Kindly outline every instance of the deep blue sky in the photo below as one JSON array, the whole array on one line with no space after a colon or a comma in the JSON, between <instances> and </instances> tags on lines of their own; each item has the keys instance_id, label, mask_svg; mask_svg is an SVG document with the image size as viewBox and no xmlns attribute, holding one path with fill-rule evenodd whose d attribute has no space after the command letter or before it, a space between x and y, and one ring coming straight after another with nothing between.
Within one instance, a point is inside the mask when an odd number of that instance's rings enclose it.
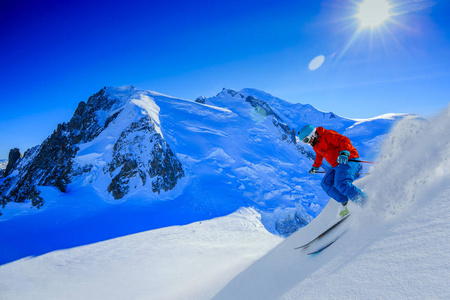
<instances>
[{"instance_id":1,"label":"deep blue sky","mask_svg":"<svg viewBox=\"0 0 450 300\"><path fill-rule=\"evenodd\" d=\"M450 0L390 0L397 13L378 28L360 30L355 16L360 0L316 0L146 1L92 1L76 0L53 1L1 0L0 6L0 142L0 158L7 158L9 148L19 147L23 153L27 148L41 143L61 122L69 121L79 102L106 86L132 85L177 97L194 100L198 95L213 96L224 87L237 90L248 87L263 90L288 101L312 104L316 108L350 118L365 118L391 112L408 112L428 116L435 114L449 103L450 80ZM324 55L325 61L318 69L311 71L307 66L317 55Z\"/></svg>"}]
</instances>

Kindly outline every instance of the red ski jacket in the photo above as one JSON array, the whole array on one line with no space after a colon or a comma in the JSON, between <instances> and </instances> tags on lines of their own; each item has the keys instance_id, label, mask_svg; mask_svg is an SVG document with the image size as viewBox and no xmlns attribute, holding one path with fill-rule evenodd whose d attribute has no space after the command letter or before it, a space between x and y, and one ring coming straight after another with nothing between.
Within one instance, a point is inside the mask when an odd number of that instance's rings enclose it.
<instances>
[{"instance_id":1,"label":"red ski jacket","mask_svg":"<svg viewBox=\"0 0 450 300\"><path fill-rule=\"evenodd\" d=\"M332 167L338 166L337 160L340 152L345 150L350 152L350 156L349 159L357 158L359 155L356 149L352 145L350 139L332 130L327 130L322 127L317 127L316 131L319 137L316 143L313 148L316 153L316 157L313 166L319 168L323 161L324 157Z\"/></svg>"}]
</instances>

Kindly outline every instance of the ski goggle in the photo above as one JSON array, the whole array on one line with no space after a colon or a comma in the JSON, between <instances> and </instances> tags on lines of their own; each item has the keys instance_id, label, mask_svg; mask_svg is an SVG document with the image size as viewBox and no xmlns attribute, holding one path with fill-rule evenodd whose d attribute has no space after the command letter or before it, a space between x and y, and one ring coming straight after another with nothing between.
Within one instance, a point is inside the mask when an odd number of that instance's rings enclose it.
<instances>
[{"instance_id":1,"label":"ski goggle","mask_svg":"<svg viewBox=\"0 0 450 300\"><path fill-rule=\"evenodd\" d=\"M311 133L302 140L302 142L306 143L310 143L310 142L316 131L315 128Z\"/></svg>"}]
</instances>

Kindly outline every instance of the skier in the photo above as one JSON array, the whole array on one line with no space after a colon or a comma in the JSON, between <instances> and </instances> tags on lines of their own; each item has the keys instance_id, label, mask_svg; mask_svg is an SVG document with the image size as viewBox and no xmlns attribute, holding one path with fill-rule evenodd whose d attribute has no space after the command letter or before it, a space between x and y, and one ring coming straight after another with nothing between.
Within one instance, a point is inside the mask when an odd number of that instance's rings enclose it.
<instances>
[{"instance_id":1,"label":"skier","mask_svg":"<svg viewBox=\"0 0 450 300\"><path fill-rule=\"evenodd\" d=\"M352 145L350 139L332 130L328 130L321 127L315 127L311 125L305 125L298 133L299 138L303 142L311 145L316 153L316 157L312 167L309 171L309 174L315 174L319 169L324 157L332 167L325 175L322 180L321 185L325 192L332 198L343 205L344 209L340 213L341 217L349 213L346 205L349 200L358 204L362 205L368 196L365 193L353 184L355 178L355 174L359 167L359 155L356 149Z\"/></svg>"}]
</instances>

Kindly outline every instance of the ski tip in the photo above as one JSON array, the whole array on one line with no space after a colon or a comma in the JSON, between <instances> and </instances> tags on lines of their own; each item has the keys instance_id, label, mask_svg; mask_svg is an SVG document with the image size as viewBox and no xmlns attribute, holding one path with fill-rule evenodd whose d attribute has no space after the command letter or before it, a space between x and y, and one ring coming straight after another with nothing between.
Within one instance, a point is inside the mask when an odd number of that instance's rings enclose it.
<instances>
[{"instance_id":1,"label":"ski tip","mask_svg":"<svg viewBox=\"0 0 450 300\"><path fill-rule=\"evenodd\" d=\"M305 245L298 247L294 248L294 250L303 249L303 248L307 248L307 245Z\"/></svg>"}]
</instances>

